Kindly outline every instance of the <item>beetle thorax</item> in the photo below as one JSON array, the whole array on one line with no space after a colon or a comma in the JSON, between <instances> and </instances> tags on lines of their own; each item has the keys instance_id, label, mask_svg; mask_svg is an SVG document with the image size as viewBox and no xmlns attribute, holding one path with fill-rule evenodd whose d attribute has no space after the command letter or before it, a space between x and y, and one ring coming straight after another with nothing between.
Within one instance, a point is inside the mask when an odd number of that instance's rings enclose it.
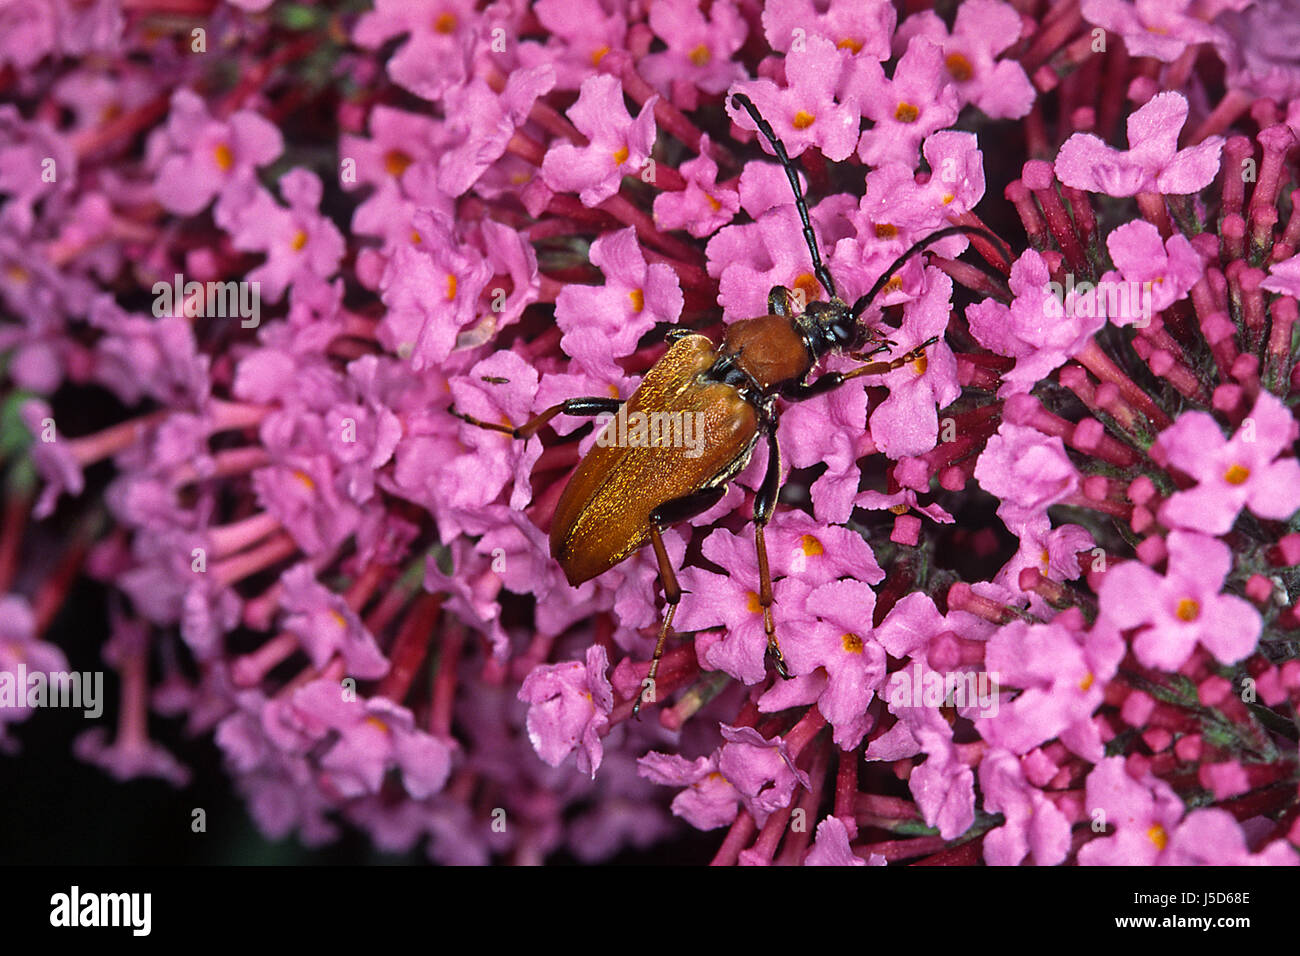
<instances>
[{"instance_id":1,"label":"beetle thorax","mask_svg":"<svg viewBox=\"0 0 1300 956\"><path fill-rule=\"evenodd\" d=\"M768 315L752 319L738 321L729 326L720 350L723 355L731 358L735 366L744 371L763 392L776 391L783 383L801 380L817 361L795 319L787 316Z\"/></svg>"}]
</instances>

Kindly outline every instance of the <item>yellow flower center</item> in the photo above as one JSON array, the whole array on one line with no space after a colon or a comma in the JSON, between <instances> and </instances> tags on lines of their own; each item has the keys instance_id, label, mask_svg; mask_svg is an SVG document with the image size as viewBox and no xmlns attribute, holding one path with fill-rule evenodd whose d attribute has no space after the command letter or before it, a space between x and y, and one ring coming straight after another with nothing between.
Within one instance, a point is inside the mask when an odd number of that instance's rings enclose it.
<instances>
[{"instance_id":1,"label":"yellow flower center","mask_svg":"<svg viewBox=\"0 0 1300 956\"><path fill-rule=\"evenodd\" d=\"M1095 681L1094 675L1090 672L1089 672L1078 685L1080 690L1087 691L1092 686Z\"/></svg>"},{"instance_id":2,"label":"yellow flower center","mask_svg":"<svg viewBox=\"0 0 1300 956\"><path fill-rule=\"evenodd\" d=\"M344 629L346 628L347 624L346 620L342 614L336 610L330 610L330 615L337 624L339 628Z\"/></svg>"},{"instance_id":3,"label":"yellow flower center","mask_svg":"<svg viewBox=\"0 0 1300 956\"><path fill-rule=\"evenodd\" d=\"M1234 464L1224 473L1224 480L1228 483L1235 486L1243 484L1250 476L1250 470L1239 464Z\"/></svg>"},{"instance_id":4,"label":"yellow flower center","mask_svg":"<svg viewBox=\"0 0 1300 956\"><path fill-rule=\"evenodd\" d=\"M959 82L967 82L973 77L973 66L968 59L960 53L954 52L945 57L945 65L953 79Z\"/></svg>"},{"instance_id":5,"label":"yellow flower center","mask_svg":"<svg viewBox=\"0 0 1300 956\"><path fill-rule=\"evenodd\" d=\"M751 590L748 594L747 607L751 613L757 614L762 612L762 607L759 595Z\"/></svg>"},{"instance_id":6,"label":"yellow flower center","mask_svg":"<svg viewBox=\"0 0 1300 956\"><path fill-rule=\"evenodd\" d=\"M897 120L904 123L911 123L916 121L919 116L920 111L918 107L906 102L900 102L897 107L894 115Z\"/></svg>"},{"instance_id":7,"label":"yellow flower center","mask_svg":"<svg viewBox=\"0 0 1300 956\"><path fill-rule=\"evenodd\" d=\"M612 154L614 161L616 165L622 165L628 158L629 154L629 150L627 146L622 146Z\"/></svg>"},{"instance_id":8,"label":"yellow flower center","mask_svg":"<svg viewBox=\"0 0 1300 956\"><path fill-rule=\"evenodd\" d=\"M434 30L439 34L448 35L455 31L458 22L456 16L449 12L444 12L435 19L433 26Z\"/></svg>"},{"instance_id":9,"label":"yellow flower center","mask_svg":"<svg viewBox=\"0 0 1300 956\"><path fill-rule=\"evenodd\" d=\"M645 303L644 291L640 289L634 289L627 294L632 304L633 312L637 314L643 311Z\"/></svg>"},{"instance_id":10,"label":"yellow flower center","mask_svg":"<svg viewBox=\"0 0 1300 956\"><path fill-rule=\"evenodd\" d=\"M718 212L721 208L721 203L711 195L706 193L705 196L713 212Z\"/></svg>"},{"instance_id":11,"label":"yellow flower center","mask_svg":"<svg viewBox=\"0 0 1300 956\"><path fill-rule=\"evenodd\" d=\"M294 236L291 245L294 251L301 251L307 243L308 239L307 233L303 230L299 229Z\"/></svg>"},{"instance_id":12,"label":"yellow flower center","mask_svg":"<svg viewBox=\"0 0 1300 956\"><path fill-rule=\"evenodd\" d=\"M849 653L855 654L859 654L863 653L863 641L857 635L849 633L844 633L841 639L844 650Z\"/></svg>"},{"instance_id":13,"label":"yellow flower center","mask_svg":"<svg viewBox=\"0 0 1300 956\"><path fill-rule=\"evenodd\" d=\"M837 49L848 49L855 55L860 52L863 46L863 42L851 37L847 37L840 40L837 44Z\"/></svg>"},{"instance_id":14,"label":"yellow flower center","mask_svg":"<svg viewBox=\"0 0 1300 956\"><path fill-rule=\"evenodd\" d=\"M946 193L942 199L942 204L947 205L953 202L955 198L955 195L951 193Z\"/></svg>"},{"instance_id":15,"label":"yellow flower center","mask_svg":"<svg viewBox=\"0 0 1300 956\"><path fill-rule=\"evenodd\" d=\"M706 66L711 60L712 56L710 50L705 44L701 43L689 53L689 58L693 64L699 67Z\"/></svg>"},{"instance_id":16,"label":"yellow flower center","mask_svg":"<svg viewBox=\"0 0 1300 956\"><path fill-rule=\"evenodd\" d=\"M447 282L447 300L451 301L455 299L457 293L458 283L455 275L449 274Z\"/></svg>"},{"instance_id":17,"label":"yellow flower center","mask_svg":"<svg viewBox=\"0 0 1300 956\"><path fill-rule=\"evenodd\" d=\"M815 116L803 110L799 110L792 120L792 126L798 130L803 130L811 126L815 120Z\"/></svg>"},{"instance_id":18,"label":"yellow flower center","mask_svg":"<svg viewBox=\"0 0 1300 956\"><path fill-rule=\"evenodd\" d=\"M387 172L395 178L400 178L413 161L412 157L400 149L391 149L384 155L384 165Z\"/></svg>"},{"instance_id":19,"label":"yellow flower center","mask_svg":"<svg viewBox=\"0 0 1300 956\"><path fill-rule=\"evenodd\" d=\"M805 555L810 557L820 555L824 553L824 547L818 539L811 535L803 535L800 540L801 549Z\"/></svg>"},{"instance_id":20,"label":"yellow flower center","mask_svg":"<svg viewBox=\"0 0 1300 956\"><path fill-rule=\"evenodd\" d=\"M372 714L365 718L364 723L376 728L386 734L391 731L387 723L377 716Z\"/></svg>"},{"instance_id":21,"label":"yellow flower center","mask_svg":"<svg viewBox=\"0 0 1300 956\"><path fill-rule=\"evenodd\" d=\"M902 284L902 278L898 275L894 275L882 287L881 292L887 294L901 290Z\"/></svg>"},{"instance_id":22,"label":"yellow flower center","mask_svg":"<svg viewBox=\"0 0 1300 956\"><path fill-rule=\"evenodd\" d=\"M610 47L604 44L592 51L591 58L592 66L597 66L604 56L610 52Z\"/></svg>"},{"instance_id":23,"label":"yellow flower center","mask_svg":"<svg viewBox=\"0 0 1300 956\"><path fill-rule=\"evenodd\" d=\"M1184 622L1193 622L1199 617L1200 611L1200 606L1198 602L1190 598L1184 598L1179 601L1175 612L1177 617Z\"/></svg>"},{"instance_id":24,"label":"yellow flower center","mask_svg":"<svg viewBox=\"0 0 1300 956\"><path fill-rule=\"evenodd\" d=\"M234 158L233 151L229 145L225 143L219 143L214 150L214 159L219 169L223 172L227 172L234 166Z\"/></svg>"},{"instance_id":25,"label":"yellow flower center","mask_svg":"<svg viewBox=\"0 0 1300 956\"><path fill-rule=\"evenodd\" d=\"M306 473L300 470L296 470L293 474L296 479L304 485L308 490L315 490L315 483Z\"/></svg>"},{"instance_id":26,"label":"yellow flower center","mask_svg":"<svg viewBox=\"0 0 1300 956\"><path fill-rule=\"evenodd\" d=\"M1154 824L1147 832L1148 839L1156 846L1158 850L1164 850L1168 842L1168 835L1163 826L1159 824Z\"/></svg>"}]
</instances>

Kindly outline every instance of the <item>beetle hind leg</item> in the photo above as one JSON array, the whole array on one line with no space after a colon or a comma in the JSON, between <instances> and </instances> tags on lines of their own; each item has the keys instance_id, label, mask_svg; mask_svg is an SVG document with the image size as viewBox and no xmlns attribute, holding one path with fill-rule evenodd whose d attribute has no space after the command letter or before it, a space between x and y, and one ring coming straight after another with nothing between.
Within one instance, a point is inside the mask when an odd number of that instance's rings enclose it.
<instances>
[{"instance_id":1,"label":"beetle hind leg","mask_svg":"<svg viewBox=\"0 0 1300 956\"><path fill-rule=\"evenodd\" d=\"M762 612L769 653L772 657L777 673L784 679L792 678L776 636L772 607L774 600L770 569L765 539L765 528L772 516L780 488L780 472L781 458L776 436L776 420L774 416L768 426L768 447L769 455L764 478L754 501L755 542L760 583L758 599Z\"/></svg>"},{"instance_id":2,"label":"beetle hind leg","mask_svg":"<svg viewBox=\"0 0 1300 956\"><path fill-rule=\"evenodd\" d=\"M453 407L448 409L452 415L474 426L503 433L517 439L531 438L555 417L561 414L590 417L616 413L623 403L623 399L598 397L579 397L566 400L551 407L531 419L523 425L516 427L506 424L486 422L458 411Z\"/></svg>"}]
</instances>

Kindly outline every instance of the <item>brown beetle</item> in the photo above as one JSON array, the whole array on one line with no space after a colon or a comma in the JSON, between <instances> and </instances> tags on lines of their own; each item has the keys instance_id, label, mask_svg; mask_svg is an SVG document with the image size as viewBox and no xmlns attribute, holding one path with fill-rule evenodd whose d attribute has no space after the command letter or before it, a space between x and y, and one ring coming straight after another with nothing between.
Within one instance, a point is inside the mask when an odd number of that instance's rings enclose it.
<instances>
[{"instance_id":1,"label":"brown beetle","mask_svg":"<svg viewBox=\"0 0 1300 956\"><path fill-rule=\"evenodd\" d=\"M997 242L988 231L967 225L942 228L909 248L879 278L870 291L850 306L837 297L832 277L822 263L796 173L781 141L747 97L737 92L732 99L749 114L773 149L791 183L816 277L829 296L828 302L814 301L796 315L790 290L779 285L768 292L769 315L731 323L719 347L705 336L681 328L668 332L669 349L626 401L626 415L663 413L696 415L704 430L700 454L689 458L682 448L661 444L627 448L601 438L574 471L557 504L550 532L550 551L574 587L605 572L651 541L667 607L648 676L632 712L637 715L648 690L652 693L659 663L682 592L663 542L662 529L711 509L723 496L729 481L746 466L759 439L766 435L769 453L765 476L755 497L753 513L760 582L759 598L769 650L782 677L790 677L776 637L772 611L773 593L764 533L778 497L780 482L777 397L797 402L829 391L854 378L885 373L921 358L936 337L896 358L864 364L846 373L828 371L810 383L806 379L824 355L835 352L863 360L895 344L859 318L893 273L927 244L954 234L979 234ZM517 428L481 421L452 410L462 421L524 439L531 437L557 415L593 416L616 413L624 403L619 398L581 397L558 403Z\"/></svg>"}]
</instances>

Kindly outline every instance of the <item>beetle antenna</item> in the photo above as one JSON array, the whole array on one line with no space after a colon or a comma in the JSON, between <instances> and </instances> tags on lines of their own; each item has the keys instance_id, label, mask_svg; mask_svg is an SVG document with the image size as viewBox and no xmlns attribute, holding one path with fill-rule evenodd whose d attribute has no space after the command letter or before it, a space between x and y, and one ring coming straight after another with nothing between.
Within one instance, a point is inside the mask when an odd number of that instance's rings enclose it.
<instances>
[{"instance_id":1,"label":"beetle antenna","mask_svg":"<svg viewBox=\"0 0 1300 956\"><path fill-rule=\"evenodd\" d=\"M832 277L822 262L810 221L806 203L800 187L796 170L783 144L769 123L761 115L750 99L744 93L733 93L732 103L744 109L754 121L758 129L772 147L791 184L795 198L795 204L803 226L803 234L811 256L815 276L832 299L837 297Z\"/></svg>"},{"instance_id":2,"label":"beetle antenna","mask_svg":"<svg viewBox=\"0 0 1300 956\"><path fill-rule=\"evenodd\" d=\"M991 241L1004 260L1011 263L1002 247L1002 240L988 230L981 227L965 225L956 225L939 229L928 236L916 242L901 255L883 272L869 291L854 303L851 312L855 318L860 317L870 303L898 269L912 256L933 242L946 237L959 234L980 236Z\"/></svg>"}]
</instances>

